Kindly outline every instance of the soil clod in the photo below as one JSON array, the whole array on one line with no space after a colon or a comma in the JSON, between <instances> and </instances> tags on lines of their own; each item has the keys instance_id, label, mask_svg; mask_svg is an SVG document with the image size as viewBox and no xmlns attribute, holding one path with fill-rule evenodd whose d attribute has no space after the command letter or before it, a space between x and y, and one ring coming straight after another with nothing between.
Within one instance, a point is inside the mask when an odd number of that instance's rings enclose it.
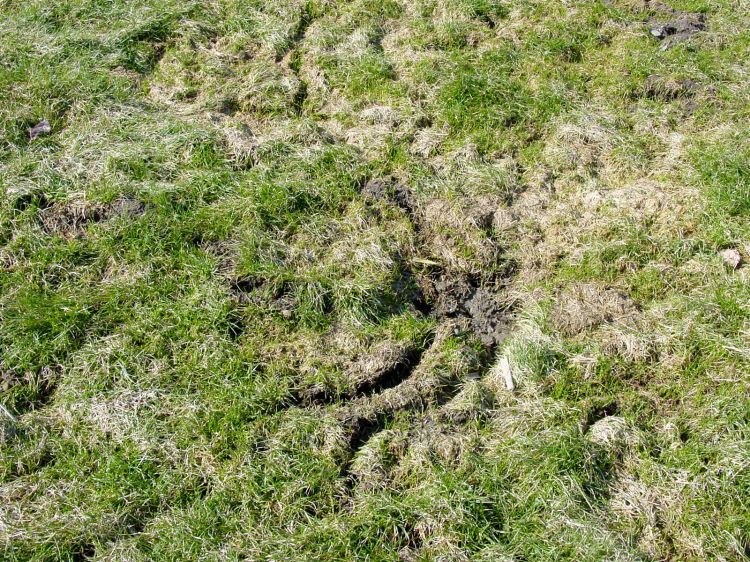
<instances>
[{"instance_id":1,"label":"soil clod","mask_svg":"<svg viewBox=\"0 0 750 562\"><path fill-rule=\"evenodd\" d=\"M484 345L491 348L501 343L508 334L510 326L506 305L498 300L497 296L485 288L478 286L465 278L442 275L432 284L437 295L437 299L435 311L438 317L465 317L469 319L471 328Z\"/></svg>"},{"instance_id":2,"label":"soil clod","mask_svg":"<svg viewBox=\"0 0 750 562\"><path fill-rule=\"evenodd\" d=\"M44 136L50 134L52 130L49 121L46 119L44 119L31 128L29 130L29 138L33 141L39 137Z\"/></svg>"},{"instance_id":3,"label":"soil clod","mask_svg":"<svg viewBox=\"0 0 750 562\"><path fill-rule=\"evenodd\" d=\"M380 200L389 202L394 204L407 212L412 212L415 206L414 197L409 188L398 182L390 178L377 178L368 181L362 189L362 194L367 198L371 200Z\"/></svg>"},{"instance_id":4,"label":"soil clod","mask_svg":"<svg viewBox=\"0 0 750 562\"><path fill-rule=\"evenodd\" d=\"M685 13L665 22L652 24L650 31L651 35L663 42L659 50L667 50L675 45L688 39L697 33L706 30L706 20L705 15L696 13Z\"/></svg>"}]
</instances>

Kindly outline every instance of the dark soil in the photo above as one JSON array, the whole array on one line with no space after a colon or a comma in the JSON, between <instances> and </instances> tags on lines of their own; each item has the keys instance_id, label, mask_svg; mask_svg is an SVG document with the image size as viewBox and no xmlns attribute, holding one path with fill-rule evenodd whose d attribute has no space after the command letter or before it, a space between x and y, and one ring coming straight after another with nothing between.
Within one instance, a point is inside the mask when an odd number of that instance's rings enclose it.
<instances>
[{"instance_id":1,"label":"dark soil","mask_svg":"<svg viewBox=\"0 0 750 562\"><path fill-rule=\"evenodd\" d=\"M706 20L705 15L696 13L681 13L676 17L665 22L652 22L650 30L651 35L662 41L661 50L666 50L681 42L706 29Z\"/></svg>"},{"instance_id":2,"label":"dark soil","mask_svg":"<svg viewBox=\"0 0 750 562\"><path fill-rule=\"evenodd\" d=\"M415 209L415 202L414 197L410 189L392 178L378 178L369 180L362 189L362 193L366 198L374 201L378 200L390 202L407 212L413 213Z\"/></svg>"},{"instance_id":3,"label":"dark soil","mask_svg":"<svg viewBox=\"0 0 750 562\"><path fill-rule=\"evenodd\" d=\"M467 318L474 333L487 348L493 348L502 342L509 332L510 324L507 304L502 303L492 291L464 275L443 270L433 275L431 279L423 281L423 291L415 293L415 308L426 313L434 314L437 318ZM408 188L394 179L386 177L373 179L367 182L362 189L362 194L371 201L385 201L398 206L408 214L417 232L429 237L430 226L422 213L418 212L414 195ZM482 228L489 229L493 220L493 209L485 207L475 207L469 210L466 220Z\"/></svg>"},{"instance_id":4,"label":"dark soil","mask_svg":"<svg viewBox=\"0 0 750 562\"><path fill-rule=\"evenodd\" d=\"M510 325L508 306L500 301L490 290L476 285L465 278L454 276L442 275L434 281L433 286L437 295L435 312L438 317L447 317L451 318L464 317L469 319L471 328L475 334L486 347L493 348L502 342L509 333Z\"/></svg>"}]
</instances>

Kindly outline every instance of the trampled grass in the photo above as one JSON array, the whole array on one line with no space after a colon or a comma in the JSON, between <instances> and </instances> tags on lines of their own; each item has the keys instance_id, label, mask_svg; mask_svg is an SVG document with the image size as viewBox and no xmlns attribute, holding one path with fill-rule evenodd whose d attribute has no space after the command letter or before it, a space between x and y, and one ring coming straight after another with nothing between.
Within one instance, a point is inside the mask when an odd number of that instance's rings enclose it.
<instances>
[{"instance_id":1,"label":"trampled grass","mask_svg":"<svg viewBox=\"0 0 750 562\"><path fill-rule=\"evenodd\" d=\"M0 1L0 405L0 520L0 557L9 560L495 560L745 560L750 556L750 214L750 63L750 8L744 2L716 1L563 0L319 0L174 2L170 0ZM658 39L650 30L668 22L671 35Z\"/></svg>"}]
</instances>

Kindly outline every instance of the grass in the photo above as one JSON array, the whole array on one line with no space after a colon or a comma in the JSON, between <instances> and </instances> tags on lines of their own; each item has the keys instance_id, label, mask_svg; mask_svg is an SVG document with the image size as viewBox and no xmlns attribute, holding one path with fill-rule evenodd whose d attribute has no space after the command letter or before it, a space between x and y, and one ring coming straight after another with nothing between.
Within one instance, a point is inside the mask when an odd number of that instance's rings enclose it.
<instances>
[{"instance_id":1,"label":"grass","mask_svg":"<svg viewBox=\"0 0 750 562\"><path fill-rule=\"evenodd\" d=\"M662 51L647 22L675 17L662 7L633 0L563 2L558 0L254 1L91 0L6 2L0 2L0 392L0 472L0 558L11 560L747 560L750 552L750 379L750 222L750 176L747 6L722 0L671 2L672 8L706 14L706 30ZM486 311L508 323L508 336L496 346L486 343ZM31 141L28 130L46 118L52 132ZM508 358L515 388L509 391L499 366ZM743 263L732 269L720 253L737 250Z\"/></svg>"}]
</instances>

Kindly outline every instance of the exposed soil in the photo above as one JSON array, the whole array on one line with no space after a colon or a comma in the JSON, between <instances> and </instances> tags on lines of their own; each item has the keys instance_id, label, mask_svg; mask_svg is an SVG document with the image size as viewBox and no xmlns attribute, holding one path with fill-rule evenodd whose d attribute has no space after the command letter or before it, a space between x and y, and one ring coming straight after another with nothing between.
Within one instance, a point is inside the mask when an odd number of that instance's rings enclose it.
<instances>
[{"instance_id":1,"label":"exposed soil","mask_svg":"<svg viewBox=\"0 0 750 562\"><path fill-rule=\"evenodd\" d=\"M508 306L501 303L497 296L487 289L475 285L465 278L442 274L432 284L437 295L437 300L435 309L437 317L464 317L469 319L471 328L483 344L489 348L493 348L502 342L510 331L511 323L509 316Z\"/></svg>"},{"instance_id":2,"label":"exposed soil","mask_svg":"<svg viewBox=\"0 0 750 562\"><path fill-rule=\"evenodd\" d=\"M652 20L650 23L650 34L662 42L660 50L666 50L690 38L696 34L706 29L706 20L705 15L697 13L675 12L676 17L664 22L660 22Z\"/></svg>"},{"instance_id":3,"label":"exposed soil","mask_svg":"<svg viewBox=\"0 0 750 562\"><path fill-rule=\"evenodd\" d=\"M697 81L689 79L673 79L659 75L654 74L648 76L644 84L644 94L647 98L665 101L669 101L680 98L691 97L700 91L701 85Z\"/></svg>"},{"instance_id":4,"label":"exposed soil","mask_svg":"<svg viewBox=\"0 0 750 562\"><path fill-rule=\"evenodd\" d=\"M85 233L85 228L87 224L99 222L117 217L135 217L141 215L145 212L145 204L131 198L120 198L108 204L84 202L80 201L54 204L42 210L40 216L42 226L48 234L59 235L69 238L82 237Z\"/></svg>"},{"instance_id":5,"label":"exposed soil","mask_svg":"<svg viewBox=\"0 0 750 562\"><path fill-rule=\"evenodd\" d=\"M52 130L51 126L48 120L44 119L29 129L29 137L32 141L42 136L45 136L50 134Z\"/></svg>"},{"instance_id":6,"label":"exposed soil","mask_svg":"<svg viewBox=\"0 0 750 562\"><path fill-rule=\"evenodd\" d=\"M511 326L509 302L504 302L491 288L464 272L452 270L449 266L437 264L433 273L421 279L423 291L427 301L429 312L439 318L464 318L469 320L469 327L484 345L491 349L500 344L508 334ZM447 221L448 225L459 230L466 226L488 233L493 226L497 201L477 201L465 206L463 217L459 215L443 200L424 209L418 207L413 193L407 187L391 178L371 179L362 189L363 195L370 200L391 202L408 214L417 233L427 246L436 243L447 243L444 238L435 234L434 229ZM488 235L485 240L488 245L495 245ZM425 306L417 306L418 309L424 310Z\"/></svg>"},{"instance_id":7,"label":"exposed soil","mask_svg":"<svg viewBox=\"0 0 750 562\"><path fill-rule=\"evenodd\" d=\"M415 208L415 199L410 189L399 182L392 178L376 178L367 182L362 189L362 193L367 199L391 202L408 213L413 213Z\"/></svg>"}]
</instances>

